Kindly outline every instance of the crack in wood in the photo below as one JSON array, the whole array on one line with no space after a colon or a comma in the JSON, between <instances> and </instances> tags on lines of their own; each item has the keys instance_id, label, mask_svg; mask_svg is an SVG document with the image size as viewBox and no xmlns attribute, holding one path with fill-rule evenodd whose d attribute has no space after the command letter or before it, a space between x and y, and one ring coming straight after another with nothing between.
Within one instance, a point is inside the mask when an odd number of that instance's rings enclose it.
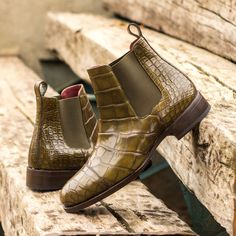
<instances>
[{"instance_id":1,"label":"crack in wood","mask_svg":"<svg viewBox=\"0 0 236 236\"><path fill-rule=\"evenodd\" d=\"M223 82L216 76L206 71L200 66L195 64L195 63L187 61L185 61L185 62L190 64L196 68L198 70L207 76L210 77L214 78L216 81L217 82L224 87L225 87L230 90L235 94L236 94L236 89L233 88L229 86Z\"/></svg>"},{"instance_id":2,"label":"crack in wood","mask_svg":"<svg viewBox=\"0 0 236 236\"><path fill-rule=\"evenodd\" d=\"M16 109L30 122L34 127L34 123L32 119L25 111L20 108L22 107L16 106Z\"/></svg>"},{"instance_id":3,"label":"crack in wood","mask_svg":"<svg viewBox=\"0 0 236 236\"><path fill-rule=\"evenodd\" d=\"M207 8L201 5L201 3L197 0L196 1L199 5L198 4L199 8L200 8L217 16L223 20L224 21L225 21L233 26L235 26L236 28L236 24L235 24L224 17L220 14L213 10Z\"/></svg>"},{"instance_id":4,"label":"crack in wood","mask_svg":"<svg viewBox=\"0 0 236 236\"><path fill-rule=\"evenodd\" d=\"M113 209L113 208L108 205L110 204L108 204L103 201L101 201L101 204L116 218L119 223L120 221L120 223L128 232L133 233L135 232L129 225L127 221L119 215L119 213Z\"/></svg>"}]
</instances>

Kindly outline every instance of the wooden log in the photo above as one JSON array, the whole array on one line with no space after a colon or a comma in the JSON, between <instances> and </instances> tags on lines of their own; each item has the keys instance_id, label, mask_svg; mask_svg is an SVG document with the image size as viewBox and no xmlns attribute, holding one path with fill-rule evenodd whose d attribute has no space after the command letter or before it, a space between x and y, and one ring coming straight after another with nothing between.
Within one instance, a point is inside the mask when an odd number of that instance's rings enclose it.
<instances>
[{"instance_id":1,"label":"wooden log","mask_svg":"<svg viewBox=\"0 0 236 236\"><path fill-rule=\"evenodd\" d=\"M62 205L59 200L58 191L43 193L32 192L25 185L25 177L27 162L27 157L29 145L32 133L35 109L35 98L33 90L33 84L38 77L18 59L13 57L5 58L0 58L0 130L1 134L0 139L1 146L0 153L0 216L2 225L6 235L38 236L39 235L101 235L138 235L144 232L157 235L177 234L180 235L195 235L187 225L179 219L176 213L168 209L163 203L148 192L144 185L139 182L134 182L124 188L112 196L99 203L84 210L79 214L69 214L64 211ZM116 201L121 199L131 207L126 208ZM146 218L139 217L144 213ZM153 210L157 211L153 217Z\"/></svg>"},{"instance_id":2,"label":"wooden log","mask_svg":"<svg viewBox=\"0 0 236 236\"><path fill-rule=\"evenodd\" d=\"M113 12L126 18L143 24L173 36L184 40L193 44L207 49L219 55L227 58L236 62L236 36L234 32L236 31L236 0L213 0L209 1L205 0L191 0L187 1L177 0L160 0L156 1L150 0L145 1L139 0L123 0L119 1L111 0L103 0L105 6Z\"/></svg>"},{"instance_id":3,"label":"wooden log","mask_svg":"<svg viewBox=\"0 0 236 236\"><path fill-rule=\"evenodd\" d=\"M173 64L190 77L197 87L207 99L210 103L212 107L210 114L193 133L189 133L182 140L178 141L173 137L169 137L163 141L158 150L167 160L172 168L186 186L195 193L197 197L208 209L219 223L226 228L230 235L233 235L233 228L236 224L235 214L236 210L235 201L235 186L236 130L235 126L236 116L236 85L235 81L236 73L236 66L231 62L202 49L197 48L186 43L147 29L143 29L143 33L160 55ZM48 15L47 32L47 40L48 48L57 52L60 58L64 59L77 74L88 81L86 69L97 64L106 64L119 57L124 53L128 51L129 44L135 39L126 33L127 22L95 15L62 13L56 14L51 13Z\"/></svg>"}]
</instances>

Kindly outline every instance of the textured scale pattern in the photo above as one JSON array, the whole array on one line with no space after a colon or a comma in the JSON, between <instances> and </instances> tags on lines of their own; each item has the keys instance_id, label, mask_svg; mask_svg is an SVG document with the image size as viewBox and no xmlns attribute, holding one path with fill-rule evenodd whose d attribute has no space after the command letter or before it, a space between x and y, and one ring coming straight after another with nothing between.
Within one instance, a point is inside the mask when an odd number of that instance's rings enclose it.
<instances>
[{"instance_id":1,"label":"textured scale pattern","mask_svg":"<svg viewBox=\"0 0 236 236\"><path fill-rule=\"evenodd\" d=\"M83 118L85 125L85 129L91 145L89 149L76 148L72 148L67 145L64 140L61 122L59 104L59 97L45 97L39 94L41 93L36 93L37 109L35 126L29 151L28 166L35 169L55 170L59 170L80 169L84 164L88 158L91 154L97 137L97 123L96 118L92 110L91 105L83 88L82 89L79 97L83 113Z\"/></svg>"},{"instance_id":2,"label":"textured scale pattern","mask_svg":"<svg viewBox=\"0 0 236 236\"><path fill-rule=\"evenodd\" d=\"M187 104L189 104L193 99L196 90L193 84L186 76L160 57L151 47L144 38L141 37L138 42L133 45L133 50L137 58L147 73L157 86L160 90L162 94L162 99L160 103L155 109L154 113L158 112L158 114L162 119L166 123L172 121L178 116L179 110L183 111Z\"/></svg>"},{"instance_id":3,"label":"textured scale pattern","mask_svg":"<svg viewBox=\"0 0 236 236\"><path fill-rule=\"evenodd\" d=\"M100 114L98 140L93 153L86 163L77 174L68 181L61 192L61 201L67 207L76 205L94 197L113 186L120 181L133 173L143 164L154 145L163 132L186 108L194 98L195 94L195 89L193 85L187 78L174 68L161 59L150 47L144 39L140 38L133 46L133 50L140 63L162 93L162 100L153 108L152 113L142 118L138 117L129 102L113 72L110 66L104 66L93 68L88 71L96 96L98 108Z\"/></svg>"},{"instance_id":4,"label":"textured scale pattern","mask_svg":"<svg viewBox=\"0 0 236 236\"><path fill-rule=\"evenodd\" d=\"M89 140L92 146L92 149L95 144L96 144L98 131L97 120L94 112L93 111L93 110L87 95L84 89L84 87L82 87L81 90L80 95L79 97L82 111L83 121L86 133Z\"/></svg>"}]
</instances>

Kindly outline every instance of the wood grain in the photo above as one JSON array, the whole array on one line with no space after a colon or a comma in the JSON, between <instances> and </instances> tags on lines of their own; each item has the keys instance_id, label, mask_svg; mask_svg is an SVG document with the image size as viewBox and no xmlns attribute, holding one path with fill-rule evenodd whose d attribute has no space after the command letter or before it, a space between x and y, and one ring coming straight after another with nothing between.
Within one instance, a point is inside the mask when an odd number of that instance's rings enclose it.
<instances>
[{"instance_id":1,"label":"wood grain","mask_svg":"<svg viewBox=\"0 0 236 236\"><path fill-rule=\"evenodd\" d=\"M32 192L25 186L25 182L28 150L33 129L33 125L35 109L35 98L33 90L34 81L40 79L18 59L13 57L2 57L0 60L0 130L1 134L0 139L1 146L0 153L0 217L2 225L6 235L36 236L41 235L114 235L137 235L143 232L152 233L156 235L174 234L189 235L195 235L185 223L178 218L177 214L170 210L160 201L147 191L144 185L139 182L132 183L118 192L113 196L106 199L103 203L99 203L84 210L79 214L69 214L65 212L59 200L58 191L43 193ZM123 199L127 204L129 200L131 208L122 209L114 199ZM145 212L148 220L137 217L143 212L147 210L147 204L150 212ZM131 195L137 200L132 203L129 199ZM136 217L131 222L129 217L132 215ZM150 219L153 215L152 211L156 211L154 219ZM49 94L54 93L49 89ZM123 210L123 215L118 212ZM152 225L154 220L157 225ZM137 224L134 220L138 220Z\"/></svg>"},{"instance_id":2,"label":"wood grain","mask_svg":"<svg viewBox=\"0 0 236 236\"><path fill-rule=\"evenodd\" d=\"M236 37L235 33L236 27L236 0L190 0L186 1L180 0L157 0L159 1L148 0L144 1L140 0L122 0L118 1L114 0L103 0L106 8L115 13L133 21L139 22L150 27L186 41L197 46L202 47L219 55L227 58L236 62Z\"/></svg>"},{"instance_id":3,"label":"wood grain","mask_svg":"<svg viewBox=\"0 0 236 236\"><path fill-rule=\"evenodd\" d=\"M157 32L143 28L143 33L157 52L164 58L189 76L196 86L211 104L212 108L207 118L192 132L185 136L182 140L178 141L173 137L166 138L161 144L158 149L167 160L172 168L182 181L197 197L208 209L219 223L226 228L229 233L233 236L233 225L235 221L235 186L236 130L236 66L231 62L207 51L188 44ZM89 14L79 14L61 13L55 14L51 13L48 15L47 32L47 42L48 48L57 52L60 58L70 65L74 72L89 82L86 69L95 65L111 63L112 61L128 51L130 43L136 38L126 33L127 23L123 21Z\"/></svg>"}]
</instances>

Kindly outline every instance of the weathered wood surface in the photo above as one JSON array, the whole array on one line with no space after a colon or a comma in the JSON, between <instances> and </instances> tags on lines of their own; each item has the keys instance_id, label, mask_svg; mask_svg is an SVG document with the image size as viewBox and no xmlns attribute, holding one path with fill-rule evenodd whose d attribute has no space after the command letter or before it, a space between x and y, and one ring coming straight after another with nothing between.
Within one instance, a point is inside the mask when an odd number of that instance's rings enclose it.
<instances>
[{"instance_id":1,"label":"weathered wood surface","mask_svg":"<svg viewBox=\"0 0 236 236\"><path fill-rule=\"evenodd\" d=\"M217 54L232 60L236 61L236 0L190 0L186 1L180 0L160 0L156 1L150 0L142 1L144 0L122 0L118 1L114 0L102 0L107 8L116 13L131 20L136 21L168 34L187 41L193 44L207 49Z\"/></svg>"},{"instance_id":2,"label":"weathered wood surface","mask_svg":"<svg viewBox=\"0 0 236 236\"><path fill-rule=\"evenodd\" d=\"M162 142L158 149L167 160L175 172L187 187L193 191L201 202L206 206L220 224L225 227L230 234L233 235L233 228L236 224L235 213L235 175L236 167L235 163L236 153L236 66L229 61L202 49L197 48L186 43L147 29L143 29L143 33L160 55L169 61L191 78L198 88L208 100L212 106L212 110L208 116L194 132L187 135L179 142L173 137L169 137ZM78 75L87 80L88 80L86 69L95 65L109 63L123 54L128 51L129 45L134 38L126 33L127 23L119 20L106 18L99 16L84 14L79 14L61 13L55 14L51 13L48 15L47 34L47 40L48 48L56 51L61 58L65 60Z\"/></svg>"},{"instance_id":3,"label":"weathered wood surface","mask_svg":"<svg viewBox=\"0 0 236 236\"><path fill-rule=\"evenodd\" d=\"M65 212L59 200L58 191L46 193L38 193L30 191L25 185L25 175L27 163L27 157L30 139L32 134L35 109L35 99L33 89L34 82L39 78L18 59L13 57L2 57L0 60L0 73L1 77L0 84L0 141L1 145L0 154L0 217L6 236L12 236L16 235L25 236L48 235L54 233L53 235L111 235L115 234L124 235L137 235L140 233L159 235L169 235L173 234L188 235L195 235L185 223L178 218L177 214L167 208L161 201L157 199L139 182L134 182L103 201L86 209L79 214L69 214Z\"/></svg>"}]
</instances>

